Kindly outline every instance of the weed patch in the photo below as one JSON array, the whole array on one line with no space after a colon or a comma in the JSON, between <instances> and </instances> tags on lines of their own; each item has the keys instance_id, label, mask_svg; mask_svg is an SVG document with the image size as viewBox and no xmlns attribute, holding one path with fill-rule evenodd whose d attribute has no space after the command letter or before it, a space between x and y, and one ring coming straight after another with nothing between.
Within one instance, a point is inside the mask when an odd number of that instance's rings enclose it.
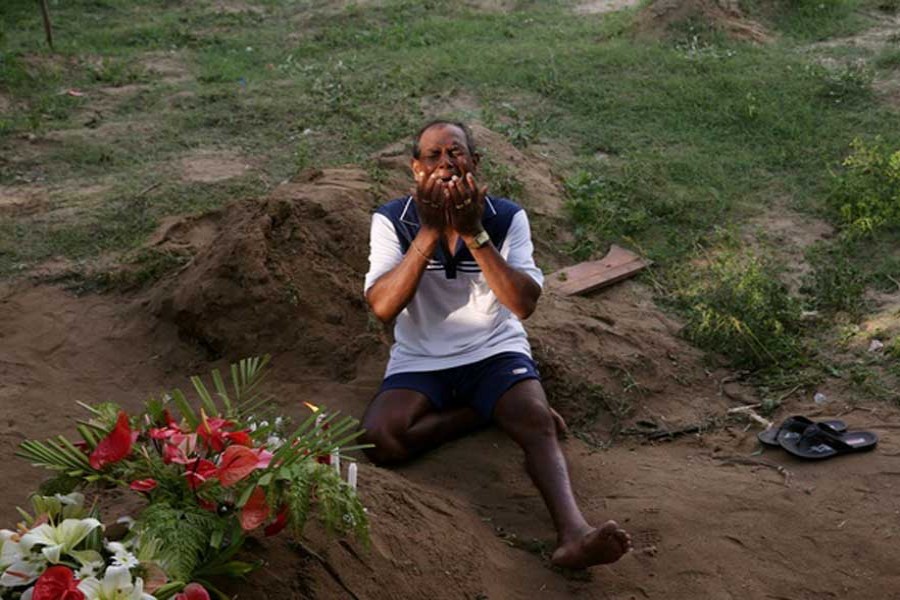
<instances>
[{"instance_id":1,"label":"weed patch","mask_svg":"<svg viewBox=\"0 0 900 600\"><path fill-rule=\"evenodd\" d=\"M800 305L779 281L777 265L758 256L725 249L713 255L704 254L699 266L686 267L673 276L671 298L686 318L684 336L705 350L723 355L735 367L753 370L773 370L797 367L805 354L801 340Z\"/></svg>"},{"instance_id":2,"label":"weed patch","mask_svg":"<svg viewBox=\"0 0 900 600\"><path fill-rule=\"evenodd\" d=\"M804 280L800 292L806 295L811 308L832 312L845 312L854 317L860 316L865 310L864 294L866 287L866 276L852 259L848 246L844 244L818 244L811 247L807 254L807 261L813 270Z\"/></svg>"},{"instance_id":3,"label":"weed patch","mask_svg":"<svg viewBox=\"0 0 900 600\"><path fill-rule=\"evenodd\" d=\"M891 150L880 138L868 144L858 137L851 144L852 153L843 161L843 170L833 176L831 193L828 199L829 206L838 223L849 236L866 235L883 228L894 228L900 226L900 150Z\"/></svg>"}]
</instances>

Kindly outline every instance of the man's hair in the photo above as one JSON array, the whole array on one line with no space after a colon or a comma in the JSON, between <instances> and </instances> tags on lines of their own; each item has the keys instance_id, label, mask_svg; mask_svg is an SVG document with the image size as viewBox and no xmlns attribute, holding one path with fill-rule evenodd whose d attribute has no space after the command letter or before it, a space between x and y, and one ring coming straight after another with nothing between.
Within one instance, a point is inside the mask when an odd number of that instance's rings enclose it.
<instances>
[{"instance_id":1,"label":"man's hair","mask_svg":"<svg viewBox=\"0 0 900 600\"><path fill-rule=\"evenodd\" d=\"M459 128L464 132L466 141L467 149L470 155L474 156L476 153L476 147L474 137L469 127L465 124L461 122L441 119L435 119L427 123L420 128L412 142L411 150L414 159L419 159L421 152L419 144L421 138L425 131L436 126L453 126Z\"/></svg>"}]
</instances>

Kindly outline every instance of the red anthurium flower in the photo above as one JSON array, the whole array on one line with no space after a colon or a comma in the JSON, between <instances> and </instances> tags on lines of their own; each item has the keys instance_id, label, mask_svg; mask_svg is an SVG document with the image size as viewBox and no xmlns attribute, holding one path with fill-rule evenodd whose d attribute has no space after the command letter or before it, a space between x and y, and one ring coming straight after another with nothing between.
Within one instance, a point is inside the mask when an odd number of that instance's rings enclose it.
<instances>
[{"instance_id":1,"label":"red anthurium flower","mask_svg":"<svg viewBox=\"0 0 900 600\"><path fill-rule=\"evenodd\" d=\"M288 519L288 505L283 505L279 510L274 521L265 527L264 533L267 537L276 535L286 527Z\"/></svg>"},{"instance_id":2,"label":"red anthurium flower","mask_svg":"<svg viewBox=\"0 0 900 600\"><path fill-rule=\"evenodd\" d=\"M221 456L217 476L223 487L230 487L243 479L256 469L266 468L271 460L273 454L263 449L253 450L244 446L229 446Z\"/></svg>"},{"instance_id":3,"label":"red anthurium flower","mask_svg":"<svg viewBox=\"0 0 900 600\"><path fill-rule=\"evenodd\" d=\"M183 591L174 596L174 600L210 600L210 597L207 591L200 584L194 583L190 583L185 587Z\"/></svg>"},{"instance_id":4,"label":"red anthurium flower","mask_svg":"<svg viewBox=\"0 0 900 600\"><path fill-rule=\"evenodd\" d=\"M243 446L252 447L252 440L247 430L241 430L239 431L226 433L225 436L231 443Z\"/></svg>"},{"instance_id":5,"label":"red anthurium flower","mask_svg":"<svg viewBox=\"0 0 900 600\"><path fill-rule=\"evenodd\" d=\"M122 460L131 452L132 440L132 434L126 413L122 410L118 415L116 424L112 431L103 439L99 443L90 455L89 460L92 468L99 470L108 465Z\"/></svg>"},{"instance_id":6,"label":"red anthurium flower","mask_svg":"<svg viewBox=\"0 0 900 600\"><path fill-rule=\"evenodd\" d=\"M194 490L210 478L216 476L217 470L216 465L209 460L196 458L190 461L185 464L185 476L191 489Z\"/></svg>"},{"instance_id":7,"label":"red anthurium flower","mask_svg":"<svg viewBox=\"0 0 900 600\"><path fill-rule=\"evenodd\" d=\"M151 491L156 488L158 484L156 480L151 478L142 479L133 481L129 486L131 490L139 492L147 492Z\"/></svg>"},{"instance_id":8,"label":"red anthurium flower","mask_svg":"<svg viewBox=\"0 0 900 600\"><path fill-rule=\"evenodd\" d=\"M201 422L196 431L197 435L206 443L207 447L216 452L222 452L225 448L228 431L226 431L235 425L232 422L218 417L209 418L201 408Z\"/></svg>"},{"instance_id":9,"label":"red anthurium flower","mask_svg":"<svg viewBox=\"0 0 900 600\"><path fill-rule=\"evenodd\" d=\"M163 409L163 417L167 424L168 428L179 429L178 423L173 417L168 409Z\"/></svg>"},{"instance_id":10,"label":"red anthurium flower","mask_svg":"<svg viewBox=\"0 0 900 600\"><path fill-rule=\"evenodd\" d=\"M84 600L84 595L77 587L77 582L71 569L64 566L51 566L38 578L33 589L32 600Z\"/></svg>"},{"instance_id":11,"label":"red anthurium flower","mask_svg":"<svg viewBox=\"0 0 900 600\"><path fill-rule=\"evenodd\" d=\"M256 487L252 493L248 501L241 510L240 519L241 527L246 531L252 530L263 524L269 516L270 510L266 502L266 493L262 487Z\"/></svg>"}]
</instances>

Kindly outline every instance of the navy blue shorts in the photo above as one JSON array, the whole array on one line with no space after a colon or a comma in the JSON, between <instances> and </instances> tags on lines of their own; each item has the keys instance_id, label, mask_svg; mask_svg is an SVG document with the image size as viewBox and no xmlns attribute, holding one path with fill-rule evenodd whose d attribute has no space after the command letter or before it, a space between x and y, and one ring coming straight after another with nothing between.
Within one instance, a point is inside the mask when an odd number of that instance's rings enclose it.
<instances>
[{"instance_id":1,"label":"navy blue shorts","mask_svg":"<svg viewBox=\"0 0 900 600\"><path fill-rule=\"evenodd\" d=\"M441 410L463 406L473 406L486 421L491 419L497 400L517 382L529 379L540 379L540 374L533 360L525 354L514 352L504 352L474 363L437 371L397 373L385 378L378 393L392 389L410 389L421 393L427 397L437 410Z\"/></svg>"}]
</instances>

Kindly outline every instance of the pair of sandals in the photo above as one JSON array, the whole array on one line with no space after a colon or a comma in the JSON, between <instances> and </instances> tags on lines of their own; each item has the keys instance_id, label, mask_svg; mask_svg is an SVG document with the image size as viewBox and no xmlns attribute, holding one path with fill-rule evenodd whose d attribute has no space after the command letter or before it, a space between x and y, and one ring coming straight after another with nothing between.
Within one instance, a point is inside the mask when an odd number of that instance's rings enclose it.
<instances>
[{"instance_id":1,"label":"pair of sandals","mask_svg":"<svg viewBox=\"0 0 900 600\"><path fill-rule=\"evenodd\" d=\"M803 416L790 416L777 427L773 427L759 433L757 437L764 446L780 447L795 456L806 459L815 460L827 459L838 455L872 450L876 445L878 440L877 434L866 431L848 431L847 424L840 420L828 420L815 422Z\"/></svg>"}]
</instances>

